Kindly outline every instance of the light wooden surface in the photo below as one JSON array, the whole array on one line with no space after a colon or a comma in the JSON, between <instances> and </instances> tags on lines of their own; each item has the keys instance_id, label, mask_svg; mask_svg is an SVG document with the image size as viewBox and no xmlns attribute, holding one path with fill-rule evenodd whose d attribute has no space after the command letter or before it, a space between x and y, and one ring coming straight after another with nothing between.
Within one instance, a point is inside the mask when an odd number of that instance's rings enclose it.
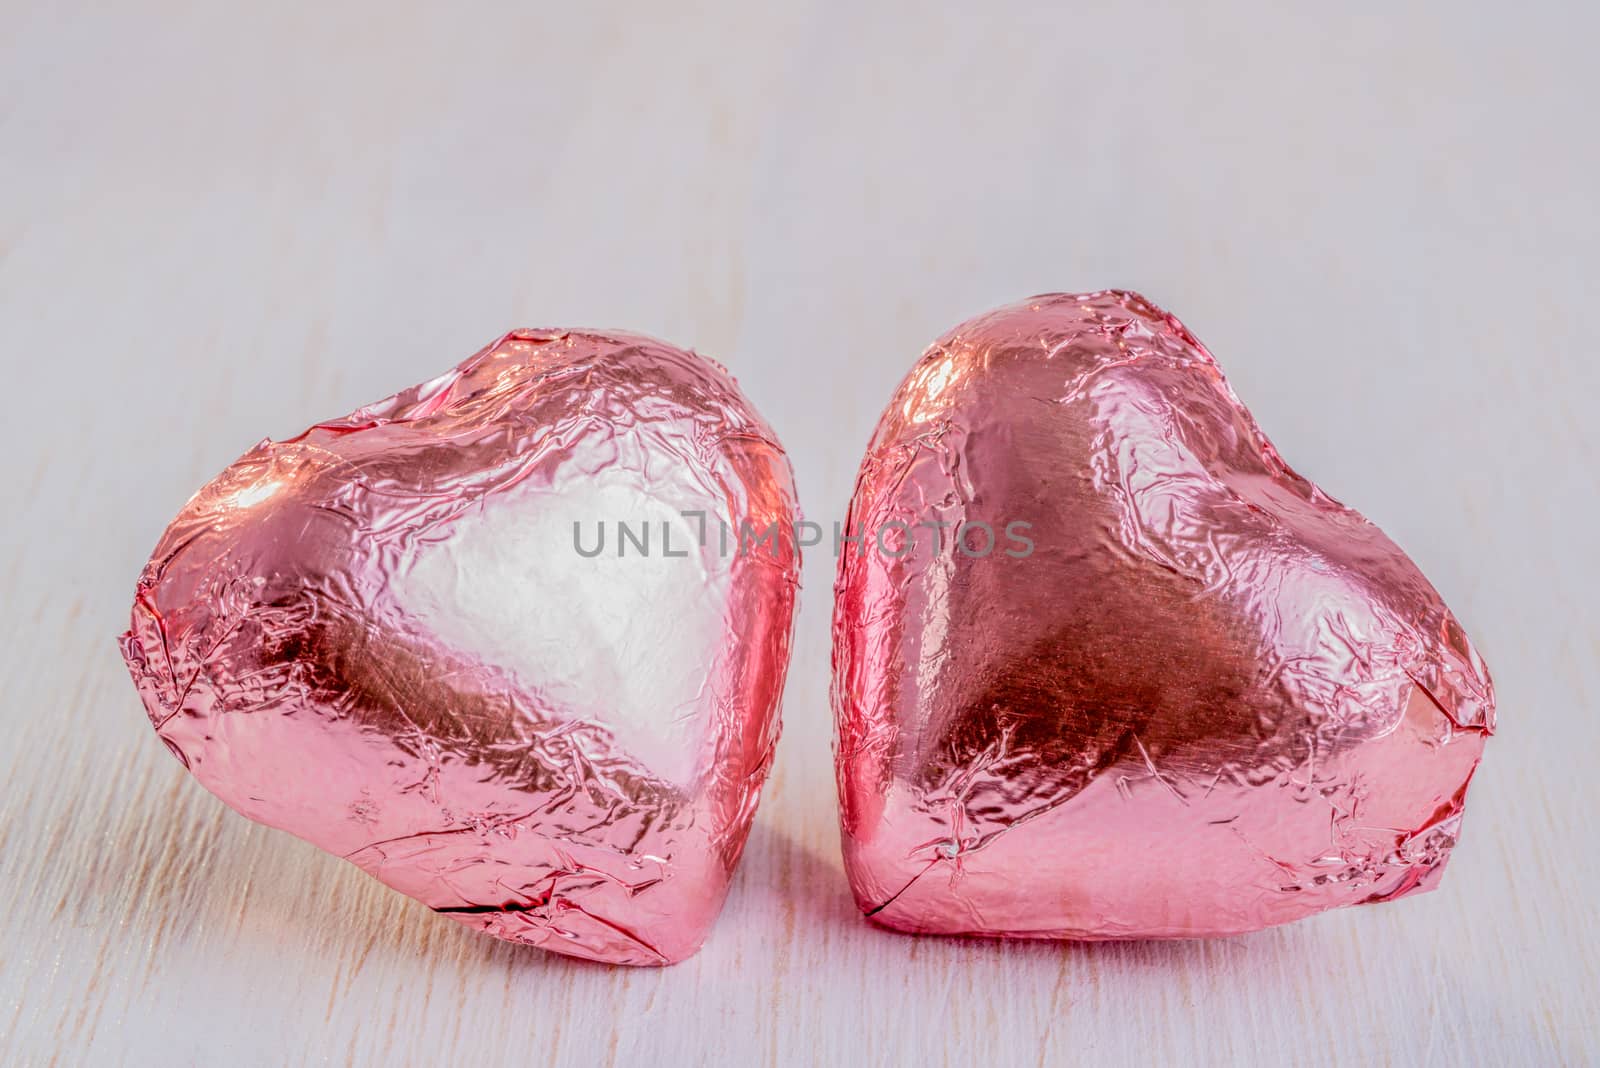
<instances>
[{"instance_id":1,"label":"light wooden surface","mask_svg":"<svg viewBox=\"0 0 1600 1068\"><path fill-rule=\"evenodd\" d=\"M686 11L679 5L438 6L157 4L119 10L6 0L0 35L0 341L6 383L0 782L0 1050L6 1063L1028 1064L1053 1062L1498 1063L1596 1060L1600 574L1595 561L1600 230L1595 5L1189 5L1141 9L789 3ZM187 495L259 437L285 435L440 371L512 324L625 326L693 346L728 363L790 447L808 515L839 519L876 412L923 345L959 318L1035 291L1116 285L1142 288L1204 338L1291 462L1380 523L1424 566L1495 669L1503 718L1469 802L1464 838L1440 892L1228 941L1087 946L918 940L869 929L848 900L837 847L826 694L831 560L808 558L783 745L727 910L702 954L671 970L614 970L499 944L460 928L304 844L236 817L189 779L152 734L114 648L144 556Z\"/></svg>"}]
</instances>

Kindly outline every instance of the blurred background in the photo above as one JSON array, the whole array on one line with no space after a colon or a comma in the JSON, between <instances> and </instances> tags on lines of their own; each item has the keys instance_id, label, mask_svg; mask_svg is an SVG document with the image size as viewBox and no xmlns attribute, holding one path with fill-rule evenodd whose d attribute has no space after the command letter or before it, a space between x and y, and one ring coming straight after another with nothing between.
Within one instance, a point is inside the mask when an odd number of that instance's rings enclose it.
<instances>
[{"instance_id":1,"label":"blurred background","mask_svg":"<svg viewBox=\"0 0 1600 1068\"><path fill-rule=\"evenodd\" d=\"M0 747L0 1046L12 1063L607 1062L1043 1063L1063 1059L1449 1062L1596 1059L1599 693L1594 303L1600 293L1595 5L1013 5L792 3L783 5L119 5L0 1L0 345L7 387ZM1226 941L1094 946L917 940L869 929L850 903L838 854L826 684L832 559L809 556L778 761L727 911L701 955L667 971L614 970L495 943L451 924L307 845L234 816L189 778L153 736L114 648L145 556L186 497L260 437L283 437L442 371L512 326L613 326L653 334L723 361L788 446L808 516L839 520L878 411L925 345L964 317L1035 292L1134 287L1175 313L1205 342L1291 464L1379 524L1418 561L1473 636L1499 683L1502 721L1469 800L1464 838L1439 892Z\"/></svg>"}]
</instances>

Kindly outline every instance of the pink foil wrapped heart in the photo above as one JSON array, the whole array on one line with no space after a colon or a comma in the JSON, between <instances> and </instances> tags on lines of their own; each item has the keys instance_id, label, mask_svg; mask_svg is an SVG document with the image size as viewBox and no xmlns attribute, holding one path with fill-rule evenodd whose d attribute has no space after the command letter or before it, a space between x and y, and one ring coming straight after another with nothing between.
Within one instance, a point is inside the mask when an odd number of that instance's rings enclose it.
<instances>
[{"instance_id":1,"label":"pink foil wrapped heart","mask_svg":"<svg viewBox=\"0 0 1600 1068\"><path fill-rule=\"evenodd\" d=\"M1288 468L1231 391L1214 359L1178 321L1133 293L1042 296L968 321L928 349L887 406L860 471L848 523L865 537L840 558L834 625L836 749L846 867L859 906L878 923L912 932L1081 938L1206 936L1248 931L1341 905L1385 900L1434 886L1456 840L1467 786L1493 726L1493 692L1486 668L1433 588L1383 532Z\"/></svg>"},{"instance_id":2,"label":"pink foil wrapped heart","mask_svg":"<svg viewBox=\"0 0 1600 1068\"><path fill-rule=\"evenodd\" d=\"M600 961L662 965L693 954L710 930L745 842L776 739L798 580L791 467L774 436L719 366L642 336L516 330L438 379L282 442L262 442L195 495L169 527L141 578L123 653L159 735L206 787L244 815L301 836L453 919L504 938ZM724 527L773 536L727 549Z\"/></svg>"}]
</instances>

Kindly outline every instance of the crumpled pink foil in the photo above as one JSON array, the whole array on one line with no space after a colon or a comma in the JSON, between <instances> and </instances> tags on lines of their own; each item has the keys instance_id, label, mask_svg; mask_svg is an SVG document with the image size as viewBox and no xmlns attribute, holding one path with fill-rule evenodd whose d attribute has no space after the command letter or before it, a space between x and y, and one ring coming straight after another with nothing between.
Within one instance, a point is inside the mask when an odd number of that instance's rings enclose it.
<instances>
[{"instance_id":1,"label":"crumpled pink foil","mask_svg":"<svg viewBox=\"0 0 1600 1068\"><path fill-rule=\"evenodd\" d=\"M642 336L519 329L443 376L282 442L262 441L199 492L168 527L140 580L123 654L159 736L208 790L248 817L298 835L451 918L499 937L602 962L664 965L692 954L708 934L744 845L777 738L798 574L792 470L775 437L720 366Z\"/></svg>"},{"instance_id":2,"label":"crumpled pink foil","mask_svg":"<svg viewBox=\"0 0 1600 1068\"><path fill-rule=\"evenodd\" d=\"M1459 625L1418 569L1379 529L1288 468L1228 386L1216 361L1177 320L1132 292L1039 296L966 322L929 348L888 404L859 473L848 525L866 532L839 560L834 627L836 752L845 860L857 903L876 923L911 932L1095 939L1226 935L1290 921L1335 906L1387 900L1435 886L1459 832L1465 793L1495 719L1490 676Z\"/></svg>"}]
</instances>

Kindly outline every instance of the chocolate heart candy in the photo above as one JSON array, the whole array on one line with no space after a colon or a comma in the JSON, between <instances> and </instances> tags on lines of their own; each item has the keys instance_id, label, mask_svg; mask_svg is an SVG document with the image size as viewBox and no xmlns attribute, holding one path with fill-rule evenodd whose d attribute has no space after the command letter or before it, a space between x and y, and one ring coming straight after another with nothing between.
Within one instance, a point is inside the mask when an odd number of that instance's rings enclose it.
<instances>
[{"instance_id":1,"label":"chocolate heart candy","mask_svg":"<svg viewBox=\"0 0 1600 1068\"><path fill-rule=\"evenodd\" d=\"M244 815L303 837L451 918L501 937L595 960L640 964L677 962L699 947L719 909L746 838L777 735L797 583L793 478L782 448L721 367L648 338L567 331L514 331L439 378L286 441L260 443L195 495L167 530L140 580L124 656L160 737L208 789Z\"/></svg>"},{"instance_id":2,"label":"chocolate heart candy","mask_svg":"<svg viewBox=\"0 0 1600 1068\"><path fill-rule=\"evenodd\" d=\"M1201 936L1247 931L1346 904L1385 900L1435 885L1458 834L1465 791L1494 722L1490 676L1456 621L1415 565L1376 527L1288 468L1232 392L1214 359L1177 320L1131 292L1042 296L968 321L930 348L888 404L861 468L848 525L863 537L840 558L834 625L836 749L847 870L858 903L876 922L907 931L1082 938Z\"/></svg>"}]
</instances>

